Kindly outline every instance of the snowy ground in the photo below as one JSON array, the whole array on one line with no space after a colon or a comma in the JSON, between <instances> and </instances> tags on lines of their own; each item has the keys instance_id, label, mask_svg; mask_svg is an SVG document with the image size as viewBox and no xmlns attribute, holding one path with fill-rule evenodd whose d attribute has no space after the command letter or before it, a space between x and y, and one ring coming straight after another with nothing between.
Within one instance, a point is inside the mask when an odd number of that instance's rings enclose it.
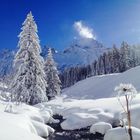
<instances>
[{"instance_id":1,"label":"snowy ground","mask_svg":"<svg viewBox=\"0 0 140 140\"><path fill-rule=\"evenodd\" d=\"M60 97L50 102L44 104L45 107L49 107L53 110L54 114L58 114L63 116L64 120L61 124L62 129L67 130L75 130L88 127L88 126L92 126L91 127L89 131L94 134L97 132L102 134L106 134L110 128L114 132L114 137L116 137L115 133L114 128L112 129L112 126L118 126L122 123L118 120L123 119L125 123L123 130L124 128L125 130L125 126L127 126L127 122L125 122L126 118L122 109L116 97L110 98L106 98L94 100L88 100L69 99ZM140 94L138 94L135 99L134 99L131 107L132 121L132 126L137 128L137 130L133 129L134 133L140 137L140 129L140 124L138 121L140 117ZM113 135L112 137L108 139L107 138L104 140L114 140L116 139L112 139ZM110 133L112 136L112 131L105 137L110 137ZM125 140L123 138L121 139L121 135L119 140ZM127 132L125 137L129 137L128 136ZM40 107L40 104L36 106ZM122 100L124 102L123 97ZM136 140L138 139L133 139Z\"/></svg>"},{"instance_id":2,"label":"snowy ground","mask_svg":"<svg viewBox=\"0 0 140 140\"><path fill-rule=\"evenodd\" d=\"M129 140L129 136L126 128L125 127L121 128L122 127L116 127L118 128L111 129L108 131L104 137L104 140ZM133 140L139 140L140 138L140 129L133 127L132 126Z\"/></svg>"},{"instance_id":3,"label":"snowy ground","mask_svg":"<svg viewBox=\"0 0 140 140\"><path fill-rule=\"evenodd\" d=\"M58 121L53 119L51 115L56 114L62 115L65 120L61 124L62 129L67 130L73 130L82 128L91 127L89 131L92 133L98 132L105 135L104 140L115 140L115 138L122 140L128 140L128 133L125 132L126 128L116 127L118 128L112 128L112 126L118 126L120 123L120 118L126 120L125 114L122 109L116 97L111 96L116 96L114 92L114 88L118 85L123 82L128 83L132 83L136 88L139 92L140 88L139 85L140 81L140 77L138 76L140 72L140 67L136 67L126 72L119 74L92 77L77 83L73 86L64 90L62 96L55 99L49 102L48 102L34 106L34 107L23 104L18 106L14 105L13 106L9 105L6 108L7 103L1 99L0 104L0 139L5 140L32 140L38 140L44 139L40 137L47 137L49 134L55 132L52 128L44 124L49 122L53 122L57 123ZM140 136L140 122L138 121L140 117L140 93L134 99L132 103L131 109L133 132L134 136L134 140L138 140ZM124 104L125 102L123 96L121 99ZM103 98L96 99L101 96ZM7 112L12 111L12 114ZM127 125L127 122L124 123Z\"/></svg>"},{"instance_id":4,"label":"snowy ground","mask_svg":"<svg viewBox=\"0 0 140 140\"><path fill-rule=\"evenodd\" d=\"M113 89L121 83L131 83L135 86L138 91L140 91L140 87L139 85L140 81L140 77L138 76L140 72L140 67L136 67L136 68L131 69L121 74L115 74L99 76L88 78L84 80L79 82L73 86L69 88L63 90L63 96L44 104L45 107L49 107L53 110L54 114L58 114L62 115L65 120L65 121L61 123L61 127L65 130L73 130L87 127L88 126L92 126L91 130L99 132L103 134L107 133L110 125L113 126L117 126L121 124L120 119L124 119L125 126L127 126L126 117L121 106L116 97L113 97L117 95L116 94ZM132 126L138 128L136 129L140 129L140 124L138 121L140 117L140 94L138 94L133 100L131 108ZM136 133L139 132L135 129L133 130L140 138L140 133ZM125 106L125 98L122 97L121 100ZM115 132L114 127L113 129L109 128ZM110 136L110 134L107 135Z\"/></svg>"},{"instance_id":5,"label":"snowy ground","mask_svg":"<svg viewBox=\"0 0 140 140\"><path fill-rule=\"evenodd\" d=\"M3 140L32 140L30 139L37 140L42 140L44 139L40 137L48 137L49 134L54 132L54 129L46 125L45 124L45 123L54 121L51 116L51 114L48 109L48 111L41 109L43 110L34 107L23 104L18 106L11 104L10 104L7 106L8 103L1 101L0 102L0 139ZM12 112L9 112L10 111Z\"/></svg>"},{"instance_id":6,"label":"snowy ground","mask_svg":"<svg viewBox=\"0 0 140 140\"><path fill-rule=\"evenodd\" d=\"M113 97L114 98L106 98L94 100L84 100L72 99L62 98L60 97L52 101L44 104L47 108L48 106L53 110L54 114L58 114L63 116L65 120L61 125L63 129L70 130L79 129L85 127L90 126L95 123L100 122L104 122L109 123L113 125L118 125L121 114L123 114L123 110L118 101L117 98ZM132 116L133 124L139 128L140 128L140 124L134 121L139 117L140 117L140 110L139 112L140 104L140 93L133 101L133 103L131 107ZM122 97L122 101L124 101L123 99Z\"/></svg>"}]
</instances>

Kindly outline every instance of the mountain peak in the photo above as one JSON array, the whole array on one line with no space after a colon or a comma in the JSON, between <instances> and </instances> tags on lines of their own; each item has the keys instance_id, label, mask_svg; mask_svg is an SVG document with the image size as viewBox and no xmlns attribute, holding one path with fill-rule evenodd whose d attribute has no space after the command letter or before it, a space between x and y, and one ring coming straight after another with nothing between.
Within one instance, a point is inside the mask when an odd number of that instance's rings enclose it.
<instances>
[{"instance_id":1,"label":"mountain peak","mask_svg":"<svg viewBox=\"0 0 140 140\"><path fill-rule=\"evenodd\" d=\"M103 47L103 45L96 40L95 40L91 38L83 38L81 39L74 39L72 43L71 42L71 46L75 46L79 47L80 46L82 48L89 47L87 48L94 47Z\"/></svg>"}]
</instances>

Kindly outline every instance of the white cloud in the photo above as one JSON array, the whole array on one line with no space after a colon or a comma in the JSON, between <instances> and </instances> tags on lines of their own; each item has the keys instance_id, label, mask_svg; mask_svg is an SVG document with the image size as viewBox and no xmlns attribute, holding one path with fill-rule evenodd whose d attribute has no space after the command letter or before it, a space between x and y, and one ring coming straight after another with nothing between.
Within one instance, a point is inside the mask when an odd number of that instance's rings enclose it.
<instances>
[{"instance_id":1,"label":"white cloud","mask_svg":"<svg viewBox=\"0 0 140 140\"><path fill-rule=\"evenodd\" d=\"M74 27L77 31L80 36L86 38L90 38L96 40L96 37L93 33L93 29L90 28L85 25L84 25L82 21L78 21L74 23Z\"/></svg>"}]
</instances>

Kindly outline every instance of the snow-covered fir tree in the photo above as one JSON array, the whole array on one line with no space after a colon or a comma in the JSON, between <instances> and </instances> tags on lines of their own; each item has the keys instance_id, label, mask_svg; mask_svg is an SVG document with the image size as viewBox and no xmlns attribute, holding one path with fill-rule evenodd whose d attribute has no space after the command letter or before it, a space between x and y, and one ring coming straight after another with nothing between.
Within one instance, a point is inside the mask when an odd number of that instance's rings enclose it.
<instances>
[{"instance_id":1,"label":"snow-covered fir tree","mask_svg":"<svg viewBox=\"0 0 140 140\"><path fill-rule=\"evenodd\" d=\"M48 49L48 54L45 64L45 68L44 68L46 76L46 80L48 84L47 91L48 100L49 99L51 99L58 95L60 95L61 87L61 82L58 75L58 72L55 61L54 61L52 53L51 48Z\"/></svg>"},{"instance_id":2,"label":"snow-covered fir tree","mask_svg":"<svg viewBox=\"0 0 140 140\"><path fill-rule=\"evenodd\" d=\"M34 104L42 102L47 100L46 93L46 88L47 84L45 79L44 66L44 61L42 57L40 56L41 50L41 48L39 44L39 38L37 34L37 26L35 22L31 12L30 12L24 22L23 25L21 33L19 35L19 44L18 42L19 49L16 54L15 56L14 63L15 74L14 79L11 83L10 88L12 95L11 94L12 100L13 100L19 103L20 102L24 102L30 104Z\"/></svg>"},{"instance_id":3,"label":"snow-covered fir tree","mask_svg":"<svg viewBox=\"0 0 140 140\"><path fill-rule=\"evenodd\" d=\"M122 42L120 50L120 54L121 58L120 56L121 61L121 65L119 66L121 66L121 70L124 71L129 69L130 67L130 59L131 61L130 54L130 47L126 42Z\"/></svg>"}]
</instances>

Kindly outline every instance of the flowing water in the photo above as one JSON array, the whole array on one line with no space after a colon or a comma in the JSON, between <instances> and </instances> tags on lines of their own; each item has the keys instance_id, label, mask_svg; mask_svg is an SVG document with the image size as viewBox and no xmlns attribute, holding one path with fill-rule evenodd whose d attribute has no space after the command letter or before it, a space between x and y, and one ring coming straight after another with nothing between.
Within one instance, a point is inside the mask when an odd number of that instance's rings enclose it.
<instances>
[{"instance_id":1,"label":"flowing water","mask_svg":"<svg viewBox=\"0 0 140 140\"><path fill-rule=\"evenodd\" d=\"M54 117L55 119L59 119L60 121L60 123L56 124L50 124L48 125L55 129L55 133L51 135L46 139L49 140L103 140L103 135L99 134L94 135L90 133L89 132L89 127L83 129L77 130L69 130L71 131L66 130L62 130L61 126L60 125L63 120L63 117L61 116L55 115Z\"/></svg>"}]
</instances>

